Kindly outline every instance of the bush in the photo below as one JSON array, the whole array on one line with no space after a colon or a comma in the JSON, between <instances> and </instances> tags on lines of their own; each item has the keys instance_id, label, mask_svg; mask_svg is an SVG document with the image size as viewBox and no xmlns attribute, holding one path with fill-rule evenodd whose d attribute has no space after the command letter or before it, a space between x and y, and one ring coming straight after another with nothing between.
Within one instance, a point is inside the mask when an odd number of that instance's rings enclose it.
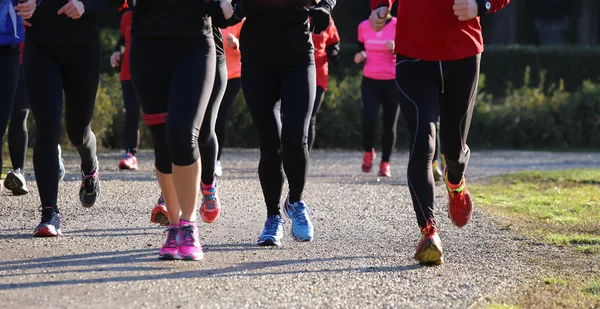
<instances>
[{"instance_id":1,"label":"bush","mask_svg":"<svg viewBox=\"0 0 600 309\"><path fill-rule=\"evenodd\" d=\"M549 88L551 84L558 84L562 78L566 91L576 91L581 85L584 80L600 81L600 47L572 46L494 46L487 46L482 56L481 72L488 77L486 91L496 96L505 96L511 87L521 88L525 82L523 78L526 68L530 68L531 84L539 84L540 72L545 72L545 88ZM341 48L342 58L340 66L332 68L332 75L338 78L344 78L347 74L356 75L362 70L362 66L354 64L353 58L357 48L354 44L342 44Z\"/></svg>"}]
</instances>

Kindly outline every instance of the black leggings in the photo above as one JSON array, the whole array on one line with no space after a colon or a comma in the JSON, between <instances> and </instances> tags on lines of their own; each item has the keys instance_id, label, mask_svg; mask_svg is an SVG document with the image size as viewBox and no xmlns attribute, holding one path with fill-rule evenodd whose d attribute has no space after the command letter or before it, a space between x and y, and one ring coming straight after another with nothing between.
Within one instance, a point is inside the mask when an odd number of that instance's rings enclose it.
<instances>
[{"instance_id":1,"label":"black leggings","mask_svg":"<svg viewBox=\"0 0 600 309\"><path fill-rule=\"evenodd\" d=\"M470 152L466 142L476 96L479 74L480 55L456 61L445 61L439 62L421 61L399 56L397 68L397 85L401 92L400 104L411 138L410 154L407 172L409 189L411 194L419 226L424 227L427 220L434 217L433 211L434 205L434 181L432 171L432 161L435 148L437 113L439 107L441 148L446 160L449 182L456 184L460 183L466 169L470 156Z\"/></svg>"},{"instance_id":2,"label":"black leggings","mask_svg":"<svg viewBox=\"0 0 600 309\"><path fill-rule=\"evenodd\" d=\"M219 110L216 125L216 134L218 141L218 149L217 160L220 160L224 143L226 136L226 126L228 113L230 109L236 101L238 96L241 89L241 78L233 78L228 80L226 88Z\"/></svg>"},{"instance_id":3,"label":"black leggings","mask_svg":"<svg viewBox=\"0 0 600 309\"><path fill-rule=\"evenodd\" d=\"M136 94L131 80L121 81L123 98L125 109L125 148L126 152L136 154L139 138L140 104Z\"/></svg>"},{"instance_id":4,"label":"black leggings","mask_svg":"<svg viewBox=\"0 0 600 309\"><path fill-rule=\"evenodd\" d=\"M76 148L82 160L81 169L86 174L92 173L96 168L96 138L90 127L93 114L101 67L101 55L100 42L90 44L63 46L56 46L33 44L26 44L23 55L26 86L28 93L30 106L36 122L36 135L33 163L42 206L57 206L57 201L59 174L58 145L60 141L63 103L63 89L65 101L65 120L67 135Z\"/></svg>"},{"instance_id":5,"label":"black leggings","mask_svg":"<svg viewBox=\"0 0 600 309\"><path fill-rule=\"evenodd\" d=\"M324 90L321 86L317 86L316 91L316 95L310 119L309 133L308 138L308 150L311 151L313 147L316 135L316 120L318 112L319 111L323 101L325 93L325 88Z\"/></svg>"},{"instance_id":6,"label":"black leggings","mask_svg":"<svg viewBox=\"0 0 600 309\"><path fill-rule=\"evenodd\" d=\"M399 97L394 80L376 80L364 77L361 85L362 107L362 124L363 146L365 152L370 152L374 147L375 133L380 105L384 106L382 117L383 122L382 147L382 161L389 162L396 139L396 129L399 112L399 107L398 103Z\"/></svg>"},{"instance_id":7,"label":"black leggings","mask_svg":"<svg viewBox=\"0 0 600 309\"><path fill-rule=\"evenodd\" d=\"M18 46L0 46L0 67L4 69L0 74L0 170L2 170L2 153L3 139L8 123L10 117L19 78L19 50Z\"/></svg>"},{"instance_id":8,"label":"black leggings","mask_svg":"<svg viewBox=\"0 0 600 309\"><path fill-rule=\"evenodd\" d=\"M215 44L213 38L183 39L171 38L167 39L147 38L133 38L131 45L131 68L132 80L141 104L145 122L150 128L153 140L155 153L155 165L158 171L164 174L170 174L172 170L172 164L179 166L190 166L199 160L198 139L201 125L211 94L215 78L216 59ZM165 59L157 62L156 59Z\"/></svg>"},{"instance_id":9,"label":"black leggings","mask_svg":"<svg viewBox=\"0 0 600 309\"><path fill-rule=\"evenodd\" d=\"M28 138L27 119L29 112L29 107L25 85L23 69L21 66L17 91L14 98L14 102L9 125L8 134L8 140L10 156L13 168L13 170L19 169L23 170L26 158L26 152L28 145Z\"/></svg>"},{"instance_id":10,"label":"black leggings","mask_svg":"<svg viewBox=\"0 0 600 309\"><path fill-rule=\"evenodd\" d=\"M202 167L201 175L202 183L209 185L214 182L216 160L220 142L217 138L215 131L215 126L217 121L217 117L220 109L220 105L224 95L227 84L227 68L224 61L221 65L217 66L214 84L211 93L210 99L203 119L198 142L200 152Z\"/></svg>"},{"instance_id":11,"label":"black leggings","mask_svg":"<svg viewBox=\"0 0 600 309\"><path fill-rule=\"evenodd\" d=\"M273 59L245 58L242 61L242 87L247 104L258 132L261 155L258 171L267 209L269 215L279 214L279 205L283 184L283 177L282 164L288 179L289 187L289 199L291 203L301 200L306 180L308 165L308 150L307 146L308 124L315 98L316 86L316 71L314 65L314 60L306 61L286 66ZM281 116L274 111L276 104L281 100Z\"/></svg>"}]
</instances>

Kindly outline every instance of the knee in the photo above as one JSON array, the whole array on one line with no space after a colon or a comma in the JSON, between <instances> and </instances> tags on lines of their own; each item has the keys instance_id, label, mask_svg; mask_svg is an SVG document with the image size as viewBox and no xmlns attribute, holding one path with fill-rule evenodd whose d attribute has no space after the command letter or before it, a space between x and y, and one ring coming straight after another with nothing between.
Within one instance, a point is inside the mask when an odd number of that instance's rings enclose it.
<instances>
[{"instance_id":1,"label":"knee","mask_svg":"<svg viewBox=\"0 0 600 309\"><path fill-rule=\"evenodd\" d=\"M169 123L167 131L167 140L169 153L171 154L172 163L178 166L189 166L199 160L198 139L199 130L196 128L189 129L191 128L175 123Z\"/></svg>"},{"instance_id":2,"label":"knee","mask_svg":"<svg viewBox=\"0 0 600 309\"><path fill-rule=\"evenodd\" d=\"M166 134L166 126L164 123L150 126L149 127L152 137L154 148L155 162L155 166L158 171L164 174L170 174L172 169L170 155L167 147Z\"/></svg>"},{"instance_id":3,"label":"knee","mask_svg":"<svg viewBox=\"0 0 600 309\"><path fill-rule=\"evenodd\" d=\"M308 136L302 131L298 131L294 132L287 132L281 136L281 142L282 150L286 152L293 151L291 152L300 151L307 149L307 144Z\"/></svg>"}]
</instances>

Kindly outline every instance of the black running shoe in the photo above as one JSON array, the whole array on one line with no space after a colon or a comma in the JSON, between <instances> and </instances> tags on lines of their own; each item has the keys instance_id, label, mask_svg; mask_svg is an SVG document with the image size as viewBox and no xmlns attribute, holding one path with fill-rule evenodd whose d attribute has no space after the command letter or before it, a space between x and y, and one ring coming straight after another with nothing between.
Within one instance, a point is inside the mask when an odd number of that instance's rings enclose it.
<instances>
[{"instance_id":1,"label":"black running shoe","mask_svg":"<svg viewBox=\"0 0 600 309\"><path fill-rule=\"evenodd\" d=\"M81 203L85 207L92 207L100 196L101 189L100 185L99 172L99 166L100 165L96 164L97 168L90 174L86 176L82 171L82 181L79 193Z\"/></svg>"},{"instance_id":2,"label":"black running shoe","mask_svg":"<svg viewBox=\"0 0 600 309\"><path fill-rule=\"evenodd\" d=\"M60 213L56 212L55 208L51 206L48 206L42 209L42 218L40 223L35 229L34 233L34 237L54 237L62 235L60 228Z\"/></svg>"}]
</instances>

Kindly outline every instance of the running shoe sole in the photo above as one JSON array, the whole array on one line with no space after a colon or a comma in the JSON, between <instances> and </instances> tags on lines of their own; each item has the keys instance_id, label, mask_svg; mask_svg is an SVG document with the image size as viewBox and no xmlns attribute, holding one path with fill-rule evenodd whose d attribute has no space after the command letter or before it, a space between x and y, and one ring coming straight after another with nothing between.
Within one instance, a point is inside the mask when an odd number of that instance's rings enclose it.
<instances>
[{"instance_id":1,"label":"running shoe sole","mask_svg":"<svg viewBox=\"0 0 600 309\"><path fill-rule=\"evenodd\" d=\"M171 254L167 254L161 255L159 253L159 259L166 260L175 260L176 258L177 257Z\"/></svg>"},{"instance_id":2,"label":"running shoe sole","mask_svg":"<svg viewBox=\"0 0 600 309\"><path fill-rule=\"evenodd\" d=\"M277 241L271 238L269 238L267 239L258 241L257 244L257 245L267 247L271 247L276 246L274 247L279 247L281 246L281 242L279 241Z\"/></svg>"},{"instance_id":3,"label":"running shoe sole","mask_svg":"<svg viewBox=\"0 0 600 309\"><path fill-rule=\"evenodd\" d=\"M180 260L189 261L195 261L202 260L203 258L203 253L196 257L195 258L189 255L186 255L182 256L178 253L176 257L176 259Z\"/></svg>"},{"instance_id":4,"label":"running shoe sole","mask_svg":"<svg viewBox=\"0 0 600 309\"><path fill-rule=\"evenodd\" d=\"M151 220L152 223L156 223L162 226L168 226L170 222L169 218L164 214L165 213L160 212L155 215L154 216Z\"/></svg>"},{"instance_id":5,"label":"running shoe sole","mask_svg":"<svg viewBox=\"0 0 600 309\"><path fill-rule=\"evenodd\" d=\"M56 230L53 228L51 229L46 226L36 229L34 236L35 237L54 237L61 236L62 234L60 229Z\"/></svg>"},{"instance_id":6,"label":"running shoe sole","mask_svg":"<svg viewBox=\"0 0 600 309\"><path fill-rule=\"evenodd\" d=\"M422 265L440 265L444 263L442 251L431 241L426 244L425 247L415 254L415 259Z\"/></svg>"},{"instance_id":7,"label":"running shoe sole","mask_svg":"<svg viewBox=\"0 0 600 309\"><path fill-rule=\"evenodd\" d=\"M13 173L9 173L6 178L4 182L4 187L7 189L12 191L13 195L24 195L28 193L28 190L24 187L24 183L14 174Z\"/></svg>"}]
</instances>

